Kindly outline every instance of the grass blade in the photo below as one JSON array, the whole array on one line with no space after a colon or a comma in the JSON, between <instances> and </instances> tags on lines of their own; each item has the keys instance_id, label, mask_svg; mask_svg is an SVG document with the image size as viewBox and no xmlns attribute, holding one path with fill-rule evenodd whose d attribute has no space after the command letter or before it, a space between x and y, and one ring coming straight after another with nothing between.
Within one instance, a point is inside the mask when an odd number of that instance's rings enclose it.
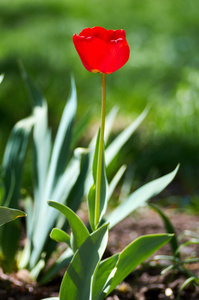
<instances>
[{"instance_id":1,"label":"grass blade","mask_svg":"<svg viewBox=\"0 0 199 300\"><path fill-rule=\"evenodd\" d=\"M178 242L176 237L176 233L174 227L169 219L159 207L153 204L150 204L149 207L150 207L156 211L160 216L161 217L165 227L166 232L170 234L174 234L173 238L170 241L171 249L173 253L173 255L179 258L179 253L177 253L178 247L179 247Z\"/></svg>"}]
</instances>

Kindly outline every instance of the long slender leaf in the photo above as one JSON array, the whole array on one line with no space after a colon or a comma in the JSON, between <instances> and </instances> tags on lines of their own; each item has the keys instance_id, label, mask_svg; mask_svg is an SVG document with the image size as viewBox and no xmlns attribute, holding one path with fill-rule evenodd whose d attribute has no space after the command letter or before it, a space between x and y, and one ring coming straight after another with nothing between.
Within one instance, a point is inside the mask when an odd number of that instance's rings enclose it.
<instances>
[{"instance_id":1,"label":"long slender leaf","mask_svg":"<svg viewBox=\"0 0 199 300\"><path fill-rule=\"evenodd\" d=\"M98 133L93 161L92 171L93 175L93 184L89 192L88 199L89 212L91 228L94 230L96 225L94 219L95 221L95 193L96 189L97 171L98 155L99 145L100 131L99 129ZM104 152L103 150L102 168L101 181L100 200L100 207L99 224L106 210L107 205L107 201L106 194L108 183L107 184L106 172L105 163Z\"/></svg>"},{"instance_id":2,"label":"long slender leaf","mask_svg":"<svg viewBox=\"0 0 199 300\"><path fill-rule=\"evenodd\" d=\"M165 228L167 233L174 234L173 238L170 241L171 249L173 253L173 255L179 257L179 253L177 253L178 247L179 247L178 242L176 237L176 233L174 227L169 219L159 207L153 204L150 204L149 207L151 207L153 209L159 214L162 219L164 223Z\"/></svg>"},{"instance_id":3,"label":"long slender leaf","mask_svg":"<svg viewBox=\"0 0 199 300\"><path fill-rule=\"evenodd\" d=\"M27 215L26 220L26 231L27 239L24 247L22 252L20 256L18 256L18 265L19 269L23 269L28 267L29 259L30 261L31 249L31 239L33 216L34 206L33 201L31 197L27 196L23 201L24 207L24 209Z\"/></svg>"},{"instance_id":4,"label":"long slender leaf","mask_svg":"<svg viewBox=\"0 0 199 300\"><path fill-rule=\"evenodd\" d=\"M199 245L199 240L197 239L190 239L190 240L183 243L178 247L175 253L176 256L178 256L183 248L188 246L191 245L195 244Z\"/></svg>"},{"instance_id":5,"label":"long slender leaf","mask_svg":"<svg viewBox=\"0 0 199 300\"><path fill-rule=\"evenodd\" d=\"M180 300L181 294L182 292L188 284L195 281L196 283L198 280L199 279L195 276L190 276L192 277L187 278L184 282L180 288L180 289L177 296L176 300Z\"/></svg>"},{"instance_id":6,"label":"long slender leaf","mask_svg":"<svg viewBox=\"0 0 199 300\"><path fill-rule=\"evenodd\" d=\"M20 188L24 162L26 154L28 141L34 122L34 117L29 117L18 122L14 127L9 138L5 151L3 161L3 167L5 175L4 178L4 193L3 198L1 204L6 207L11 207L18 210L19 204ZM1 229L1 244L5 262L4 269L5 272L9 272L12 271L15 263L15 259L16 251L18 250L21 228L19 220L15 220L14 222L8 223L4 225ZM13 231L15 233L13 236Z\"/></svg>"},{"instance_id":7,"label":"long slender leaf","mask_svg":"<svg viewBox=\"0 0 199 300\"><path fill-rule=\"evenodd\" d=\"M88 112L84 114L78 122L76 122L73 132L71 146L72 148L76 148L77 147L77 143L79 140L87 130L88 124L89 126L89 121L91 116L91 112L89 110Z\"/></svg>"},{"instance_id":8,"label":"long slender leaf","mask_svg":"<svg viewBox=\"0 0 199 300\"><path fill-rule=\"evenodd\" d=\"M18 204L20 188L20 184L27 147L29 136L31 132L32 128L34 124L34 117L28 117L16 123L12 131L7 144L6 147L3 159L3 167L5 174L5 192L4 197L2 203L4 206L9 207L18 208ZM9 191L12 186L12 192Z\"/></svg>"},{"instance_id":9,"label":"long slender leaf","mask_svg":"<svg viewBox=\"0 0 199 300\"><path fill-rule=\"evenodd\" d=\"M120 253L118 262L116 266L116 271L112 279L110 287L107 293L107 295L123 280L127 277L127 275L135 269L138 265L144 261L149 257L156 251L164 245L170 240L173 235L163 234L157 234L155 235L148 235L140 237L134 241L129 245ZM102 299L104 298L100 298L98 299Z\"/></svg>"},{"instance_id":10,"label":"long slender leaf","mask_svg":"<svg viewBox=\"0 0 199 300\"><path fill-rule=\"evenodd\" d=\"M53 149L52 157L49 170L48 181L48 185L51 189L50 192L51 192L59 178L63 172L65 168L68 158L70 147L70 143L72 131L73 123L76 111L77 104L77 100L75 84L73 79L72 78L71 85L71 93L69 97L69 99L63 113L59 127L56 137Z\"/></svg>"},{"instance_id":11,"label":"long slender leaf","mask_svg":"<svg viewBox=\"0 0 199 300\"><path fill-rule=\"evenodd\" d=\"M96 273L95 280L93 288L93 295L92 299L98 300L106 298L105 297L107 292L110 287L111 281L116 271L116 265L118 261L119 257L119 254L116 254L100 262L99 266Z\"/></svg>"},{"instance_id":12,"label":"long slender leaf","mask_svg":"<svg viewBox=\"0 0 199 300\"><path fill-rule=\"evenodd\" d=\"M118 183L122 177L125 171L126 171L126 167L124 164L118 171L115 175L111 182L110 182L108 191L107 196L107 202L110 199Z\"/></svg>"},{"instance_id":13,"label":"long slender leaf","mask_svg":"<svg viewBox=\"0 0 199 300\"><path fill-rule=\"evenodd\" d=\"M96 190L96 186L97 185L93 184L90 189L88 195L88 208L90 209L88 209L90 225L92 230L94 231L95 229L95 200Z\"/></svg>"},{"instance_id":14,"label":"long slender leaf","mask_svg":"<svg viewBox=\"0 0 199 300\"><path fill-rule=\"evenodd\" d=\"M133 133L138 127L147 115L149 109L147 107L138 118L123 131L118 135L115 139L107 148L105 152L105 156L107 167L113 159L117 154L122 147L127 141Z\"/></svg>"},{"instance_id":15,"label":"long slender leaf","mask_svg":"<svg viewBox=\"0 0 199 300\"><path fill-rule=\"evenodd\" d=\"M58 215L58 212L54 211L50 207L46 208L48 199L46 199L46 203L42 205L40 214L40 218L38 222L37 226L34 230L34 234L33 239L34 246L31 257L30 262L31 268L35 265L41 254L45 243ZM60 179L59 183L60 185L60 189L55 188L54 194L49 198L61 203L64 203L68 196L78 177L80 170L79 171L80 166L80 162L78 158L73 157L65 172ZM39 226L40 223L40 228Z\"/></svg>"},{"instance_id":16,"label":"long slender leaf","mask_svg":"<svg viewBox=\"0 0 199 300\"><path fill-rule=\"evenodd\" d=\"M43 284L47 283L48 282L61 270L67 266L70 262L72 258L74 253L73 252L70 248L67 248L63 253L55 262L41 277L39 280L40 283Z\"/></svg>"},{"instance_id":17,"label":"long slender leaf","mask_svg":"<svg viewBox=\"0 0 199 300\"><path fill-rule=\"evenodd\" d=\"M60 290L60 300L79 300L86 299L91 300L92 284L92 279L96 268L105 250L107 244L108 238L108 225L106 224L91 234L85 241L79 249L75 254L73 259L70 264L63 278Z\"/></svg>"},{"instance_id":18,"label":"long slender leaf","mask_svg":"<svg viewBox=\"0 0 199 300\"><path fill-rule=\"evenodd\" d=\"M172 172L164 176L150 182L146 184L134 192L124 201L114 210L109 215L105 216L105 220L110 223L110 228L111 228L119 222L126 217L134 210L140 206L144 205L146 201L153 197L157 195L172 181L176 174L178 170L179 166L177 166L175 170Z\"/></svg>"},{"instance_id":19,"label":"long slender leaf","mask_svg":"<svg viewBox=\"0 0 199 300\"><path fill-rule=\"evenodd\" d=\"M75 151L75 155L80 158L80 171L77 179L76 182L71 190L67 200L67 206L73 210L73 211L77 211L80 205L82 200L85 193L85 183L88 172L89 162L89 149L81 148L76 148Z\"/></svg>"},{"instance_id":20,"label":"long slender leaf","mask_svg":"<svg viewBox=\"0 0 199 300\"><path fill-rule=\"evenodd\" d=\"M113 123L117 114L118 110L118 107L113 107L113 108L108 114L106 117L105 122L105 131L104 138L105 144L106 144L110 135L112 127L113 127ZM93 161L93 157L96 143L97 135L97 133L92 139L89 145L89 148L92 154L91 157L91 162Z\"/></svg>"},{"instance_id":21,"label":"long slender leaf","mask_svg":"<svg viewBox=\"0 0 199 300\"><path fill-rule=\"evenodd\" d=\"M58 214L53 212L47 205L47 200L52 199L59 202L64 203L68 196L78 177L80 169L80 160L74 157L70 162L66 169L66 165L68 161L68 157L70 149L70 143L73 124L76 108L77 103L76 98L76 92L74 82L72 79L71 88L71 93L68 101L66 105L63 113L58 131L56 137L49 168L47 178L45 178L45 189L40 200L40 204L39 209L35 215L37 217L37 221L34 225L34 230L32 239L33 241L33 248L31 257L30 262L30 268L34 267L40 256L42 252L50 231L54 224L56 220Z\"/></svg>"},{"instance_id":22,"label":"long slender leaf","mask_svg":"<svg viewBox=\"0 0 199 300\"><path fill-rule=\"evenodd\" d=\"M48 169L51 152L51 132L48 126L48 114L47 103L43 95L29 77L26 72L23 66L20 64L22 76L24 80L27 91L33 110L33 114L35 121L33 133L34 151L33 161L34 177L34 209L32 215L31 226L28 227L29 238L33 231L36 227L40 218L39 216L41 211L42 202L46 201L43 196L44 195L45 185Z\"/></svg>"}]
</instances>

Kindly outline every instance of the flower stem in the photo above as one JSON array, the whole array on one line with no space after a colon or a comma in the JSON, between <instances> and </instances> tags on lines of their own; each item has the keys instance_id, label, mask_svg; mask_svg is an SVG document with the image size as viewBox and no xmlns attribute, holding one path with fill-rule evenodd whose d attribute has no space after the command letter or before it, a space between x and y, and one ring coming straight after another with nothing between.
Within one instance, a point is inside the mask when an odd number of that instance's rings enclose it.
<instances>
[{"instance_id":1,"label":"flower stem","mask_svg":"<svg viewBox=\"0 0 199 300\"><path fill-rule=\"evenodd\" d=\"M105 116L106 96L106 81L105 74L102 73L101 75L102 81L102 101L101 120L100 140L99 143L98 159L97 168L97 177L96 188L95 207L95 228L97 229L99 221L100 213L100 197L101 183L102 165L103 153L104 141L105 121Z\"/></svg>"}]
</instances>

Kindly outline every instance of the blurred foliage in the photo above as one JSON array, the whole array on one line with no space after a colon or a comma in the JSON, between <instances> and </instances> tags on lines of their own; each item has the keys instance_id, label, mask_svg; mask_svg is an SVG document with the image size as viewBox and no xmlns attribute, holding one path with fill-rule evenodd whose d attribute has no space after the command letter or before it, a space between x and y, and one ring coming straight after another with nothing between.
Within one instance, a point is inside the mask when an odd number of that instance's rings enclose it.
<instances>
[{"instance_id":1,"label":"blurred foliage","mask_svg":"<svg viewBox=\"0 0 199 300\"><path fill-rule=\"evenodd\" d=\"M199 4L198 0L187 1L125 0L121 1L81 0L72 1L68 0L0 0L0 26L1 30L0 49L0 73L5 73L5 78L1 88L0 115L0 155L3 151L3 146L10 130L15 122L25 116L30 110L25 90L18 69L17 61L22 60L25 66L49 101L50 120L53 125L58 124L58 117L63 108L68 93L70 73L73 73L76 81L78 94L78 117L90 110L93 112L93 125L98 121L101 103L101 91L100 76L87 72L82 65L72 43L72 34L80 32L84 27L102 26L108 29L125 29L131 52L130 61L120 71L107 76L107 111L116 103L120 108L120 116L118 120L116 130L128 124L148 103L152 106L150 112L141 129L141 135L134 136L124 152L120 154L121 160L125 158L127 163L132 163L136 157L136 174L142 178L151 172L151 178L158 172L164 173L174 168L179 161L181 165L179 174L186 182L187 187L185 191L189 192L198 188L198 184L195 179L199 177L199 158L197 154L199 150L199 128L198 124L199 112L199 69L199 20L198 16Z\"/></svg>"}]
</instances>

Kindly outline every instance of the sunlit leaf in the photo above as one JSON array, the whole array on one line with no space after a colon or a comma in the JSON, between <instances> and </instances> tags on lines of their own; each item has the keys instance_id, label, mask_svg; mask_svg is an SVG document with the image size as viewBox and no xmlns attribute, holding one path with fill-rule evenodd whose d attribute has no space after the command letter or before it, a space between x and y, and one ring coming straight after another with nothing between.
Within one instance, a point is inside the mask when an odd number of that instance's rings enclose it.
<instances>
[{"instance_id":1,"label":"sunlit leaf","mask_svg":"<svg viewBox=\"0 0 199 300\"><path fill-rule=\"evenodd\" d=\"M70 300L91 299L92 285L92 279L96 268L105 250L107 244L108 238L108 231L107 226L109 225L104 225L90 235L76 252L63 278L60 290L60 300Z\"/></svg>"},{"instance_id":2,"label":"sunlit leaf","mask_svg":"<svg viewBox=\"0 0 199 300\"><path fill-rule=\"evenodd\" d=\"M113 159L115 157L122 147L128 140L133 133L138 127L147 115L149 109L147 107L138 118L124 130L118 135L110 145L106 148L105 155L106 162L107 166L108 166Z\"/></svg>"},{"instance_id":3,"label":"sunlit leaf","mask_svg":"<svg viewBox=\"0 0 199 300\"><path fill-rule=\"evenodd\" d=\"M67 266L70 262L72 258L74 253L73 252L70 248L67 248L55 262L41 278L39 278L39 282L42 284L44 284L48 282L61 270Z\"/></svg>"},{"instance_id":4,"label":"sunlit leaf","mask_svg":"<svg viewBox=\"0 0 199 300\"><path fill-rule=\"evenodd\" d=\"M4 74L1 74L0 77L0 84L1 84L4 78Z\"/></svg>"},{"instance_id":5,"label":"sunlit leaf","mask_svg":"<svg viewBox=\"0 0 199 300\"><path fill-rule=\"evenodd\" d=\"M69 223L73 234L72 243L72 249L75 251L79 248L89 235L89 233L87 229L81 220L71 209L64 205L54 201L48 201L48 204L52 207L56 208L58 210L63 214L64 214L67 219Z\"/></svg>"},{"instance_id":6,"label":"sunlit leaf","mask_svg":"<svg viewBox=\"0 0 199 300\"><path fill-rule=\"evenodd\" d=\"M98 300L106 298L105 297L107 292L110 287L111 281L116 271L116 266L119 256L119 254L116 254L100 262L99 266L96 273L93 289L93 295L92 299Z\"/></svg>"},{"instance_id":7,"label":"sunlit leaf","mask_svg":"<svg viewBox=\"0 0 199 300\"><path fill-rule=\"evenodd\" d=\"M53 242L48 239L50 231L56 222L58 214L56 211L54 212L47 206L47 200L52 199L61 203L65 203L73 187L76 182L80 172L80 160L74 156L71 160L69 160L70 146L73 124L77 105L75 84L72 78L71 85L71 93L64 109L56 137L51 157L47 154L51 154L50 138L48 132L50 132L48 126L41 126L42 133L38 130L34 132L34 141L37 146L35 146L35 166L39 166L36 170L35 181L37 185L35 189L35 196L38 200L35 204L33 216L32 235L32 243L33 247L30 259L30 268L33 268L39 259L44 250L44 246ZM35 94L40 99L34 111L42 109L45 113L45 106L38 91L35 87L31 90L32 86L32 82L30 89L33 99ZM42 134L46 139L46 143L44 143L46 149L43 149L41 138ZM47 247L48 254L54 249L51 247ZM45 124L47 124L47 114L45 114ZM40 123L41 118L38 118L38 124Z\"/></svg>"},{"instance_id":8,"label":"sunlit leaf","mask_svg":"<svg viewBox=\"0 0 199 300\"><path fill-rule=\"evenodd\" d=\"M137 266L148 258L156 251L164 245L170 240L173 235L163 234L158 234L154 235L150 235L142 236L137 239L134 241L123 250L119 255L119 257L118 262L116 266L116 271L111 281L110 287L108 290L107 295L123 280L129 275L129 273L133 271ZM100 298L98 299L102 299L104 298Z\"/></svg>"},{"instance_id":9,"label":"sunlit leaf","mask_svg":"<svg viewBox=\"0 0 199 300\"><path fill-rule=\"evenodd\" d=\"M94 182L90 189L88 196L89 215L91 228L94 230L97 224L95 224L95 197L96 187L97 175L98 161L99 143L100 135L100 131L99 129L98 133L93 161L92 169L93 177L93 182ZM107 188L107 183L105 161L104 155L104 151L103 150L102 167L101 177L100 196L100 203L99 222L99 224L106 210L107 204L106 192Z\"/></svg>"},{"instance_id":10,"label":"sunlit leaf","mask_svg":"<svg viewBox=\"0 0 199 300\"><path fill-rule=\"evenodd\" d=\"M111 228L126 217L134 210L140 206L144 205L146 201L150 199L158 194L172 181L176 174L178 170L179 166L177 166L175 170L172 172L164 176L150 182L146 184L134 192L124 201L115 209L109 215L105 216L105 220L110 223L110 228Z\"/></svg>"},{"instance_id":11,"label":"sunlit leaf","mask_svg":"<svg viewBox=\"0 0 199 300\"><path fill-rule=\"evenodd\" d=\"M58 242L62 242L66 243L70 248L70 237L67 233L62 230L58 228L53 228L50 234L50 237L54 240Z\"/></svg>"}]
</instances>

